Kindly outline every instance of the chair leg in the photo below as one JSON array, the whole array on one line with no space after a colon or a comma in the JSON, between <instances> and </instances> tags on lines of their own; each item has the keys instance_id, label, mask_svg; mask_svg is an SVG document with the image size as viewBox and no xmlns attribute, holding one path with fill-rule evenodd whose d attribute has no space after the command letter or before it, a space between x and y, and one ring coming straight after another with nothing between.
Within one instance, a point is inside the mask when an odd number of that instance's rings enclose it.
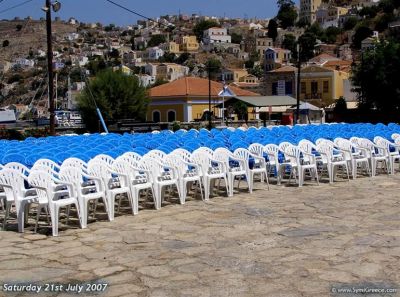
<instances>
[{"instance_id":1,"label":"chair leg","mask_svg":"<svg viewBox=\"0 0 400 297\"><path fill-rule=\"evenodd\" d=\"M40 205L38 205L37 212L36 220L35 224L34 233L37 233L38 224L42 208Z\"/></svg>"},{"instance_id":2,"label":"chair leg","mask_svg":"<svg viewBox=\"0 0 400 297\"><path fill-rule=\"evenodd\" d=\"M10 210L12 205L6 201L5 204L6 202L5 209L6 207L5 214L3 224L3 229L4 231L6 227L6 223L9 216Z\"/></svg>"},{"instance_id":3,"label":"chair leg","mask_svg":"<svg viewBox=\"0 0 400 297\"><path fill-rule=\"evenodd\" d=\"M59 214L59 207L57 206L53 206L53 210L51 211L50 212L52 219L52 232L53 236L58 236Z\"/></svg>"}]
</instances>

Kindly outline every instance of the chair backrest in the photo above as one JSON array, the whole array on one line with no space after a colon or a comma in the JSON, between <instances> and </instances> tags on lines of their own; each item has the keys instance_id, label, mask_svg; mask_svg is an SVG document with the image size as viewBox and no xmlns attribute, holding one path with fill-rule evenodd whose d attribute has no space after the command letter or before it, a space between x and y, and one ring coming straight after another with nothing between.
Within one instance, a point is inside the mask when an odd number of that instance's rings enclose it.
<instances>
[{"instance_id":1,"label":"chair backrest","mask_svg":"<svg viewBox=\"0 0 400 297\"><path fill-rule=\"evenodd\" d=\"M284 153L287 147L294 145L288 142L281 142L278 147L279 147L279 150Z\"/></svg>"},{"instance_id":2,"label":"chair backrest","mask_svg":"<svg viewBox=\"0 0 400 297\"><path fill-rule=\"evenodd\" d=\"M114 161L114 158L108 155L104 154L99 154L95 156L92 160L97 160L95 161L99 160L104 162L109 166L111 167Z\"/></svg>"},{"instance_id":3,"label":"chair backrest","mask_svg":"<svg viewBox=\"0 0 400 297\"><path fill-rule=\"evenodd\" d=\"M250 159L251 153L250 151L244 148L239 148L235 150L233 154L237 157L244 160L248 161Z\"/></svg>"},{"instance_id":4,"label":"chair backrest","mask_svg":"<svg viewBox=\"0 0 400 297\"><path fill-rule=\"evenodd\" d=\"M81 169L82 170L86 171L87 169L88 164L82 160L78 158L72 157L71 157L64 160L61 166L61 168L64 167L76 167Z\"/></svg>"},{"instance_id":5,"label":"chair backrest","mask_svg":"<svg viewBox=\"0 0 400 297\"><path fill-rule=\"evenodd\" d=\"M251 153L260 157L263 157L264 147L262 144L258 143L254 143L250 145L248 149Z\"/></svg>"},{"instance_id":6,"label":"chair backrest","mask_svg":"<svg viewBox=\"0 0 400 297\"><path fill-rule=\"evenodd\" d=\"M73 183L74 187L73 191L77 191L72 195L79 195L83 192L81 192L82 188L82 183L84 180L82 174L82 170L78 167L74 167L70 166L70 167L66 166L62 166L59 173L59 179L66 182Z\"/></svg>"},{"instance_id":7,"label":"chair backrest","mask_svg":"<svg viewBox=\"0 0 400 297\"><path fill-rule=\"evenodd\" d=\"M317 146L321 144L329 145L329 146L333 148L335 147L335 143L330 140L322 138L320 138L316 140L316 144Z\"/></svg>"},{"instance_id":8,"label":"chair backrest","mask_svg":"<svg viewBox=\"0 0 400 297\"><path fill-rule=\"evenodd\" d=\"M186 149L178 148L171 152L170 155L176 155L180 157L180 158L186 162L191 162L192 154L188 151Z\"/></svg>"},{"instance_id":9,"label":"chair backrest","mask_svg":"<svg viewBox=\"0 0 400 297\"><path fill-rule=\"evenodd\" d=\"M127 152L122 155L125 158L127 158L131 160L130 163L139 163L141 161L142 157L141 155L135 152Z\"/></svg>"},{"instance_id":10,"label":"chair backrest","mask_svg":"<svg viewBox=\"0 0 400 297\"><path fill-rule=\"evenodd\" d=\"M211 167L211 162L212 154L206 151L197 150L192 153L192 160L194 163L199 165L204 175L205 174L206 174Z\"/></svg>"},{"instance_id":11,"label":"chair backrest","mask_svg":"<svg viewBox=\"0 0 400 297\"><path fill-rule=\"evenodd\" d=\"M163 159L164 158L165 158L167 154L164 152L160 150L155 149L150 151L143 157L148 157L162 161Z\"/></svg>"},{"instance_id":12,"label":"chair backrest","mask_svg":"<svg viewBox=\"0 0 400 297\"><path fill-rule=\"evenodd\" d=\"M391 143L386 139L382 137L378 136L374 138L374 143L379 146L384 147L385 149L384 151L385 155L389 155L390 153L390 147Z\"/></svg>"},{"instance_id":13,"label":"chair backrest","mask_svg":"<svg viewBox=\"0 0 400 297\"><path fill-rule=\"evenodd\" d=\"M228 149L224 148L218 148L214 151L213 156L213 158L217 160L225 163L228 168L229 166L229 157L231 156L231 152Z\"/></svg>"},{"instance_id":14,"label":"chair backrest","mask_svg":"<svg viewBox=\"0 0 400 297\"><path fill-rule=\"evenodd\" d=\"M293 145L291 145L286 147L284 152L285 156L285 159L288 160L291 165L299 166L300 164L301 150L297 147Z\"/></svg>"},{"instance_id":15,"label":"chair backrest","mask_svg":"<svg viewBox=\"0 0 400 297\"><path fill-rule=\"evenodd\" d=\"M28 178L29 183L32 187L36 188L37 195L39 199L47 199L51 204L54 194L53 187L53 183L52 176L48 172L39 170L31 171L31 172Z\"/></svg>"},{"instance_id":16,"label":"chair backrest","mask_svg":"<svg viewBox=\"0 0 400 297\"><path fill-rule=\"evenodd\" d=\"M34 168L41 167L47 167L51 169L56 172L58 172L60 168L60 166L58 164L51 160L47 159L38 159L34 164L32 168L32 171Z\"/></svg>"},{"instance_id":17,"label":"chair backrest","mask_svg":"<svg viewBox=\"0 0 400 297\"><path fill-rule=\"evenodd\" d=\"M8 197L13 197L14 201L17 201L18 199L22 199L24 196L23 190L25 189L25 181L24 177L19 170L17 170L10 168L5 168L0 171L0 185L4 187L3 188L5 192Z\"/></svg>"},{"instance_id":18,"label":"chair backrest","mask_svg":"<svg viewBox=\"0 0 400 297\"><path fill-rule=\"evenodd\" d=\"M144 156L141 162L143 167L144 166L145 166L150 170L153 182L154 182L160 179L165 171L163 166L159 159L154 158L150 156Z\"/></svg>"},{"instance_id":19,"label":"chair backrest","mask_svg":"<svg viewBox=\"0 0 400 297\"><path fill-rule=\"evenodd\" d=\"M193 156L193 153L198 152L205 152L211 155L212 156L214 151L210 148L206 147L201 147L197 149L192 152L192 154Z\"/></svg>"},{"instance_id":20,"label":"chair backrest","mask_svg":"<svg viewBox=\"0 0 400 297\"><path fill-rule=\"evenodd\" d=\"M310 141L306 139L301 139L303 140L299 141L298 146L300 149L301 150L307 153L311 154L313 151L313 149L316 149L316 146Z\"/></svg>"},{"instance_id":21,"label":"chair backrest","mask_svg":"<svg viewBox=\"0 0 400 297\"><path fill-rule=\"evenodd\" d=\"M5 168L13 169L18 171L23 175L28 176L30 172L30 170L24 165L20 163L16 162L9 162L11 163L7 163L4 167Z\"/></svg>"},{"instance_id":22,"label":"chair backrest","mask_svg":"<svg viewBox=\"0 0 400 297\"><path fill-rule=\"evenodd\" d=\"M327 143L326 143L323 142L318 145L317 146L317 151L321 153L321 157L324 162L329 162L329 164L332 160L333 154L333 147Z\"/></svg>"},{"instance_id":23,"label":"chair backrest","mask_svg":"<svg viewBox=\"0 0 400 297\"><path fill-rule=\"evenodd\" d=\"M391 136L391 137L393 140L400 139L400 134L398 133L393 133Z\"/></svg>"}]
</instances>

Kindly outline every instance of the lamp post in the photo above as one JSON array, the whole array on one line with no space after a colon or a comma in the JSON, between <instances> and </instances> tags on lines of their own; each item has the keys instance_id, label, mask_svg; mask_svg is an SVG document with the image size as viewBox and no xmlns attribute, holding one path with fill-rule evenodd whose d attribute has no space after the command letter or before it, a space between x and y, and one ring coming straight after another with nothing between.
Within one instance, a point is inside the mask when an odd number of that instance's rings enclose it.
<instances>
[{"instance_id":1,"label":"lamp post","mask_svg":"<svg viewBox=\"0 0 400 297\"><path fill-rule=\"evenodd\" d=\"M300 89L301 81L301 77L300 79L301 71L301 59L300 48L300 44L297 44L298 61L298 65L297 84L297 95L296 114L296 118L293 124L294 125L296 125L297 124L299 120L300 110L300 95L301 87Z\"/></svg>"},{"instance_id":2,"label":"lamp post","mask_svg":"<svg viewBox=\"0 0 400 297\"><path fill-rule=\"evenodd\" d=\"M55 135L55 116L54 95L53 66L53 61L52 38L52 34L51 11L52 8L55 13L61 8L60 2L56 1L52 4L50 0L46 0L43 9L46 14L46 20L47 42L47 49L48 71L48 81L49 85L48 89L49 91L48 95L49 99L50 126L50 135Z\"/></svg>"}]
</instances>

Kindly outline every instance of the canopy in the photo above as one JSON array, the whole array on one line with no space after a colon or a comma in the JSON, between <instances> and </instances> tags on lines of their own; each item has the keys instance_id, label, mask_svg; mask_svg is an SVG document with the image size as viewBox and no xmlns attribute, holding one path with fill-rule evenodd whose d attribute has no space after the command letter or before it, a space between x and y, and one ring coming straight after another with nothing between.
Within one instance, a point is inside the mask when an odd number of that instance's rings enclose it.
<instances>
[{"instance_id":1,"label":"canopy","mask_svg":"<svg viewBox=\"0 0 400 297\"><path fill-rule=\"evenodd\" d=\"M245 103L246 103L247 106L252 107L257 107L280 106L292 106L297 104L297 100L295 98L288 96L235 96L225 101L225 105L230 105L236 103L237 101L241 101ZM222 107L222 104L218 104L220 105L216 105L216 107Z\"/></svg>"},{"instance_id":2,"label":"canopy","mask_svg":"<svg viewBox=\"0 0 400 297\"><path fill-rule=\"evenodd\" d=\"M317 111L322 110L316 106L313 105L307 102L302 102L299 106L299 110L310 110ZM297 109L297 106L292 106L292 107L288 109L293 110Z\"/></svg>"}]
</instances>

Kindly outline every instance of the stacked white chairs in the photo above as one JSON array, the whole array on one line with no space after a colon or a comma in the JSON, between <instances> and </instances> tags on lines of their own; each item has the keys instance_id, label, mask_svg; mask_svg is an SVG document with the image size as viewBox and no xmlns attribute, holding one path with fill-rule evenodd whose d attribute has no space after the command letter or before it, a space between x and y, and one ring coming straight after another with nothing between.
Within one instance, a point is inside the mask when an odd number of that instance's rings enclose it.
<instances>
[{"instance_id":1,"label":"stacked white chairs","mask_svg":"<svg viewBox=\"0 0 400 297\"><path fill-rule=\"evenodd\" d=\"M216 180L220 181L223 180L227 195L229 195L228 183L227 178L227 168L224 162L213 158L213 151L208 148L202 147L194 151L191 156L191 160L195 163L199 165L201 172L202 183L204 187L204 200L208 201L211 194L213 194L214 185Z\"/></svg>"},{"instance_id":2,"label":"stacked white chairs","mask_svg":"<svg viewBox=\"0 0 400 297\"><path fill-rule=\"evenodd\" d=\"M400 133L393 133L391 136L391 138L395 141L397 140L395 139L400 139Z\"/></svg>"},{"instance_id":3,"label":"stacked white chairs","mask_svg":"<svg viewBox=\"0 0 400 297\"><path fill-rule=\"evenodd\" d=\"M388 159L385 151L386 149L385 147L381 147L377 145L373 142L368 139L364 138L353 138L352 141L356 142L360 148L364 148L366 152L367 156L370 161L371 171L372 177L376 176L376 172L378 168L378 165L382 165L379 167L384 167L388 175L390 171L389 164L389 159Z\"/></svg>"},{"instance_id":4,"label":"stacked white chairs","mask_svg":"<svg viewBox=\"0 0 400 297\"><path fill-rule=\"evenodd\" d=\"M356 179L358 170L358 168L364 169L370 177L370 165L369 167L370 162L365 149L355 145L349 140L341 138L336 138L334 142L337 147L343 152L344 157L348 163L349 168L350 167L353 179Z\"/></svg>"},{"instance_id":5,"label":"stacked white chairs","mask_svg":"<svg viewBox=\"0 0 400 297\"><path fill-rule=\"evenodd\" d=\"M97 179L101 185L101 189L104 189L104 195L101 190L100 192L90 193L97 197L96 200L102 198L110 221L113 221L115 216L115 201L118 196L120 200L122 195L126 195L131 202L130 194L130 190L128 178L125 174L121 174L111 169L108 163L103 160L94 158L88 162L88 172L92 179L97 178ZM117 184L115 181L115 177L112 175L116 175L118 179ZM99 197L102 193L103 197Z\"/></svg>"},{"instance_id":6,"label":"stacked white chairs","mask_svg":"<svg viewBox=\"0 0 400 297\"><path fill-rule=\"evenodd\" d=\"M251 194L253 190L254 180L254 176L259 173L261 182L264 182L264 178L269 188L269 183L268 179L267 166L264 157L253 154L248 150L243 148L239 148L234 151L234 155L240 159L244 160L245 169L247 172L246 176L249 180L249 191ZM252 158L253 160L253 166L251 169L250 164Z\"/></svg>"},{"instance_id":7,"label":"stacked white chairs","mask_svg":"<svg viewBox=\"0 0 400 297\"><path fill-rule=\"evenodd\" d=\"M227 170L226 170L228 185L228 196L233 196L234 186L234 182L238 177L238 187L239 189L241 178L245 177L248 187L249 191L251 191L252 187L251 183L250 178L246 169L246 160L231 153L228 149L224 148L217 148L213 154L213 158L218 161L222 162Z\"/></svg>"},{"instance_id":8,"label":"stacked white chairs","mask_svg":"<svg viewBox=\"0 0 400 297\"><path fill-rule=\"evenodd\" d=\"M275 171L277 178L277 184L280 185L281 183L281 176L280 171L281 169L279 161L279 148L277 145L273 144L269 144L265 145L263 150L266 155L267 155L268 159L267 165L268 169L268 176L270 176L273 169L275 169Z\"/></svg>"},{"instance_id":9,"label":"stacked white chairs","mask_svg":"<svg viewBox=\"0 0 400 297\"><path fill-rule=\"evenodd\" d=\"M53 236L58 236L58 230L60 214L60 208L65 207L69 207L72 205L74 205L77 211L77 215L80 220L79 205L78 198L75 196L64 197L60 200L55 190L55 184L61 184L66 185L71 188L75 186L71 183L61 181L57 179L49 173L44 171L36 170L31 172L28 178L28 181L30 185L36 188L38 199L41 201L47 201L49 209L51 219L52 231ZM70 193L74 193L74 189L70 189Z\"/></svg>"},{"instance_id":10,"label":"stacked white chairs","mask_svg":"<svg viewBox=\"0 0 400 297\"><path fill-rule=\"evenodd\" d=\"M114 171L121 175L125 175L128 180L128 184L130 188L130 194L128 197L130 200L131 205L133 214L137 216L139 209L139 200L141 191L146 191L146 197L148 197L148 191L151 190L154 199L154 193L153 182L151 176L151 169L144 164L141 160L140 156L133 153L132 154L128 153L121 156L116 159L112 167ZM156 201L154 200L154 204L156 207ZM118 206L118 210L119 212L120 203Z\"/></svg>"},{"instance_id":11,"label":"stacked white chairs","mask_svg":"<svg viewBox=\"0 0 400 297\"><path fill-rule=\"evenodd\" d=\"M298 177L298 186L302 187L304 183L306 172L310 172L311 178L316 180L317 184L319 184L317 166L316 157L312 154L310 154L301 150L296 146L290 145L285 148L285 156L287 160L287 164L290 166L290 170L289 183L293 174Z\"/></svg>"},{"instance_id":12,"label":"stacked white chairs","mask_svg":"<svg viewBox=\"0 0 400 297\"><path fill-rule=\"evenodd\" d=\"M384 148L384 151L385 155L389 161L390 170L391 174L395 174L395 167L396 161L397 161L399 165L399 170L400 168L400 155L399 151L400 145L393 143L382 137L378 136L374 138L374 143L379 146Z\"/></svg>"},{"instance_id":13,"label":"stacked white chairs","mask_svg":"<svg viewBox=\"0 0 400 297\"><path fill-rule=\"evenodd\" d=\"M201 181L201 171L199 165L192 162L184 152L180 151L181 152L170 153L165 159L165 163L171 167L175 168L178 174L178 178L180 198L180 203L185 204L186 197L192 185L197 184L197 188L200 192L202 200L203 198L202 188Z\"/></svg>"},{"instance_id":14,"label":"stacked white chairs","mask_svg":"<svg viewBox=\"0 0 400 297\"><path fill-rule=\"evenodd\" d=\"M321 154L321 158L322 166L328 167L327 168L330 183L333 183L336 175L336 170L340 167L341 167L343 172L345 169L347 176L348 181L349 179L349 170L347 162L342 152L338 152L337 154L334 154L334 147L328 142L320 142L320 143L317 147L317 151Z\"/></svg>"},{"instance_id":15,"label":"stacked white chairs","mask_svg":"<svg viewBox=\"0 0 400 297\"><path fill-rule=\"evenodd\" d=\"M164 199L166 189L174 187L177 189L180 200L182 202L178 178L179 178L179 174L174 166L169 166L164 162L162 158L157 158L158 151L155 155L145 155L142 160L143 164L150 170L152 178L153 183L155 206L157 210L161 208L163 199Z\"/></svg>"}]
</instances>

